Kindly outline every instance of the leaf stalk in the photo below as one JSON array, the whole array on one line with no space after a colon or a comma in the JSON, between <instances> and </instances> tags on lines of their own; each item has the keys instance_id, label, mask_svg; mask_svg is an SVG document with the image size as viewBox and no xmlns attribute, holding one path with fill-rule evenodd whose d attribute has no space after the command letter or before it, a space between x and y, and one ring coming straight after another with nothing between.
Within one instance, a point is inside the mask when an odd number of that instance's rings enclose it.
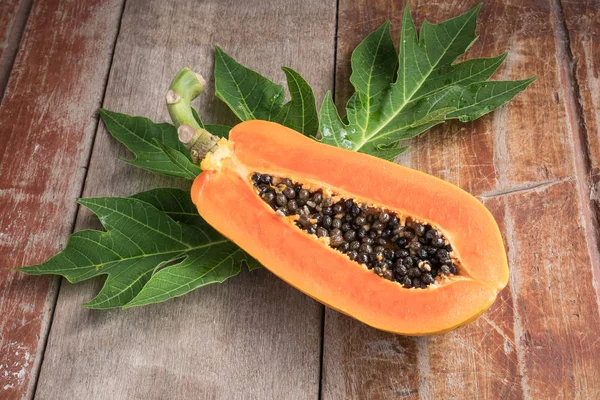
<instances>
[{"instance_id":1,"label":"leaf stalk","mask_svg":"<svg viewBox=\"0 0 600 400\"><path fill-rule=\"evenodd\" d=\"M177 129L179 139L182 143L190 152L193 162L197 163L216 147L219 138L213 135L199 125L192 113L191 105L191 101L200 95L205 85L205 81L203 77L187 68L182 68L176 75L171 83L166 95L166 102L169 113L172 120Z\"/></svg>"}]
</instances>

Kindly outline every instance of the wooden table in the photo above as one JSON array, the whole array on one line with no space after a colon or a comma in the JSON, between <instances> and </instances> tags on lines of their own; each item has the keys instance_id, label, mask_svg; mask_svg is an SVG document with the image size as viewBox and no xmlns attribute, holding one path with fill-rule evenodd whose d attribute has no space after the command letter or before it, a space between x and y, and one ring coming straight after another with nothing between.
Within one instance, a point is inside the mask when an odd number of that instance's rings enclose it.
<instances>
[{"instance_id":1,"label":"wooden table","mask_svg":"<svg viewBox=\"0 0 600 400\"><path fill-rule=\"evenodd\" d=\"M101 280L75 285L50 277L29 277L9 270L0 271L0 398L83 399L251 398L256 399L394 399L399 398L600 399L599 215L600 141L600 2L593 0L486 0L479 19L479 38L469 56L489 56L510 52L496 79L519 79L535 75L540 79L508 106L471 124L448 123L425 134L397 161L454 182L480 198L495 216L503 231L511 269L510 283L490 310L469 326L438 337L410 338L379 332L313 301L264 270L249 273L162 304L123 311L92 311L80 306L98 291ZM41 262L65 246L71 232L98 226L89 213L77 207L75 198L102 195L128 195L151 187L185 185L129 166L116 158L128 154L98 123L99 106L160 121L168 119L162 96L173 74L184 64L210 77L215 43L242 62L283 84L282 64L297 69L315 87L318 100L331 88L340 105L349 97L350 52L365 35L390 18L397 38L404 1L298 0L207 1L119 0L0 0L0 22L0 266L14 267ZM441 21L464 11L479 1L411 1L416 20ZM213 97L213 80L198 105L209 121L233 124L233 115Z\"/></svg>"}]
</instances>

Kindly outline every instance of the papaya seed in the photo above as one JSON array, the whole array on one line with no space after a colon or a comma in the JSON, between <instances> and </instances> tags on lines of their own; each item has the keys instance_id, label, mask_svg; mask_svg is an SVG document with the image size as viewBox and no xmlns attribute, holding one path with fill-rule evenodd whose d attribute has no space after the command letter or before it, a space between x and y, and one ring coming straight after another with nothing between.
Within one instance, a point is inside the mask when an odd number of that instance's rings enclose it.
<instances>
[{"instance_id":1,"label":"papaya seed","mask_svg":"<svg viewBox=\"0 0 600 400\"><path fill-rule=\"evenodd\" d=\"M329 190L318 189L313 190L299 182L293 182L290 178L258 173L253 173L250 178L250 182L261 199L271 207L277 216L289 218L294 225L307 234L328 239L323 242L384 279L394 282L405 288L424 289L435 282L437 276L450 276L458 272L451 246L441 232L429 224L417 220L410 216L401 216L392 211L372 205L362 204L354 199L345 199Z\"/></svg>"}]
</instances>

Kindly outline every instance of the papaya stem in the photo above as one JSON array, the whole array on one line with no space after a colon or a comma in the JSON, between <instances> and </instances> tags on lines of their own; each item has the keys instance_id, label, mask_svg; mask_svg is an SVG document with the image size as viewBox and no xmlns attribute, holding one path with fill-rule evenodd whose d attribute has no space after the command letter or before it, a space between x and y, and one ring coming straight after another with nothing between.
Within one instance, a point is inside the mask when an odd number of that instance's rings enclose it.
<instances>
[{"instance_id":1,"label":"papaya stem","mask_svg":"<svg viewBox=\"0 0 600 400\"><path fill-rule=\"evenodd\" d=\"M191 101L200 95L205 84L203 77L187 68L182 68L176 75L173 80L166 95L166 101L168 110L172 120L177 129L179 139L190 152L193 161L197 163L202 159L215 147L219 138L213 135L199 125L192 113Z\"/></svg>"}]
</instances>

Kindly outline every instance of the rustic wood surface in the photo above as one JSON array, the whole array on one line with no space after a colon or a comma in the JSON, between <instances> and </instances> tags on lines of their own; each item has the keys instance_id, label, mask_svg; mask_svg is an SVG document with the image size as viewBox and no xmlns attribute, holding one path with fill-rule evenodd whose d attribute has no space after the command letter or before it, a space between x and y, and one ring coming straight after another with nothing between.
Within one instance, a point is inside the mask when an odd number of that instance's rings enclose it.
<instances>
[{"instance_id":1,"label":"rustic wood surface","mask_svg":"<svg viewBox=\"0 0 600 400\"><path fill-rule=\"evenodd\" d=\"M430 338L410 338L380 332L316 303L265 271L245 272L223 284L205 288L163 304L124 311L90 311L79 305L96 294L102 280L73 285L46 278L28 278L10 271L0 271L0 399L119 398L351 398L368 399L417 398L600 399L600 318L599 295L600 109L598 72L600 67L600 4L596 1L491 0L483 5L478 24L479 39L468 56L492 56L508 51L508 59L494 79L515 79L537 75L539 80L506 107L470 124L447 123L410 142L412 148L397 161L453 182L479 197L494 214L503 234L511 267L511 281L491 309L475 322L452 333ZM172 75L184 64L209 76L212 66L212 46L216 44L245 64L283 83L282 64L296 68L315 87L318 101L331 88L339 106L350 96L350 52L365 35L389 18L396 41L405 1L342 0L278 1L126 1L99 1L0 1L0 67L0 96L8 80L0 109L0 266L16 267L42 261L62 247L71 231L98 226L86 211L75 206L77 196L126 195L155 186L186 186L182 181L164 179L117 161L128 153L97 124L97 106L159 120L168 119L161 97ZM479 1L410 1L416 21L438 22L470 8ZM213 101L212 79L198 104L206 121L232 124L234 117L221 103Z\"/></svg>"},{"instance_id":2,"label":"rustic wood surface","mask_svg":"<svg viewBox=\"0 0 600 400\"><path fill-rule=\"evenodd\" d=\"M573 93L572 112L573 119L571 123L576 133L576 143L579 149L580 191L588 203L588 208L584 210L587 223L591 226L593 234L588 235L588 246L600 248L600 76L600 22L600 2L594 1L568 1L564 3L563 15L565 35L564 39L568 41L566 48L569 62L565 66L569 72L573 74L570 87ZM600 278L600 260L596 251L593 266L596 282ZM600 284L596 288L600 298Z\"/></svg>"},{"instance_id":3,"label":"rustic wood surface","mask_svg":"<svg viewBox=\"0 0 600 400\"><path fill-rule=\"evenodd\" d=\"M97 124L95 113L101 103L120 16L121 1L98 2L94 8L76 1L37 1L31 10L0 109L1 152L0 157L0 267L16 267L43 261L64 247L72 230L77 208L75 200L80 195L86 174L86 168ZM58 279L47 277L33 278L3 268L0 272L0 399L32 397L55 302Z\"/></svg>"}]
</instances>

